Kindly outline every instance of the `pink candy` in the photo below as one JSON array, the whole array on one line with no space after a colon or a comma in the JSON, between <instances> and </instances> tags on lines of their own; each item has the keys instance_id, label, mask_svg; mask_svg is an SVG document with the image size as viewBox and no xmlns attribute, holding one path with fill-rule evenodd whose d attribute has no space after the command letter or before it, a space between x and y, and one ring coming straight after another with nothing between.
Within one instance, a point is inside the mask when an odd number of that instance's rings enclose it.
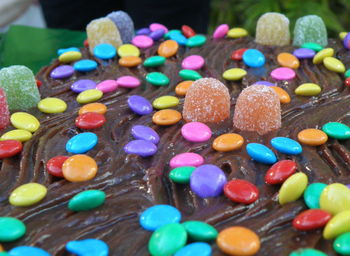
<instances>
[{"instance_id":1,"label":"pink candy","mask_svg":"<svg viewBox=\"0 0 350 256\"><path fill-rule=\"evenodd\" d=\"M165 32L166 34L168 31L167 27L164 26L164 25L157 23L152 23L149 27L152 32L155 31L159 29L163 29Z\"/></svg>"},{"instance_id":2,"label":"pink candy","mask_svg":"<svg viewBox=\"0 0 350 256\"><path fill-rule=\"evenodd\" d=\"M135 77L131 76L121 76L123 77L119 77L116 81L117 85L121 87L128 88L134 88L138 87L141 83L139 79Z\"/></svg>"},{"instance_id":3,"label":"pink candy","mask_svg":"<svg viewBox=\"0 0 350 256\"><path fill-rule=\"evenodd\" d=\"M228 32L229 30L229 26L226 24L222 24L218 26L215 30L213 34L213 38L216 39L224 38Z\"/></svg>"},{"instance_id":4,"label":"pink candy","mask_svg":"<svg viewBox=\"0 0 350 256\"><path fill-rule=\"evenodd\" d=\"M203 157L198 154L189 152L185 153L182 153L175 156L170 160L170 167L173 169L178 167L187 166L192 166L197 167L203 164L204 160Z\"/></svg>"},{"instance_id":5,"label":"pink candy","mask_svg":"<svg viewBox=\"0 0 350 256\"><path fill-rule=\"evenodd\" d=\"M117 81L115 80L105 80L103 81L98 84L97 83L96 89L97 89L103 92L104 93L111 92L115 91L118 87Z\"/></svg>"},{"instance_id":6,"label":"pink candy","mask_svg":"<svg viewBox=\"0 0 350 256\"><path fill-rule=\"evenodd\" d=\"M289 80L293 79L296 75L294 70L290 68L284 67L280 67L275 69L271 72L272 79L273 78L277 80Z\"/></svg>"},{"instance_id":7,"label":"pink candy","mask_svg":"<svg viewBox=\"0 0 350 256\"><path fill-rule=\"evenodd\" d=\"M148 36L144 35L136 35L132 40L132 44L142 49L151 47L153 44L154 43L152 38Z\"/></svg>"},{"instance_id":8,"label":"pink candy","mask_svg":"<svg viewBox=\"0 0 350 256\"><path fill-rule=\"evenodd\" d=\"M182 62L182 68L184 69L197 70L203 67L205 61L203 57L198 55L193 55L186 57Z\"/></svg>"},{"instance_id":9,"label":"pink candy","mask_svg":"<svg viewBox=\"0 0 350 256\"><path fill-rule=\"evenodd\" d=\"M193 142L203 142L208 140L211 138L212 132L210 128L205 124L200 122L191 122L186 124L181 128L181 130L182 136L187 140Z\"/></svg>"}]
</instances>

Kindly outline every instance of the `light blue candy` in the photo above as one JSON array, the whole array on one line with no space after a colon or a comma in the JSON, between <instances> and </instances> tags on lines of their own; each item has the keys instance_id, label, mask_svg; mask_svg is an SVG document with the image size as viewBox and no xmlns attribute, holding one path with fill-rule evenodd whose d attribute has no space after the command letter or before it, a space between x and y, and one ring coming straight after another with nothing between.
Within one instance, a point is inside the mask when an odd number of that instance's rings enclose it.
<instances>
[{"instance_id":1,"label":"light blue candy","mask_svg":"<svg viewBox=\"0 0 350 256\"><path fill-rule=\"evenodd\" d=\"M320 207L320 199L322 191L324 190L327 185L328 184L320 183L313 183L309 185L308 185L303 195L305 203L310 209L319 209Z\"/></svg>"},{"instance_id":2,"label":"light blue candy","mask_svg":"<svg viewBox=\"0 0 350 256\"><path fill-rule=\"evenodd\" d=\"M50 254L45 251L44 250L37 247L27 246L19 246L10 250L8 253L11 256L50 256Z\"/></svg>"},{"instance_id":3,"label":"light blue candy","mask_svg":"<svg viewBox=\"0 0 350 256\"><path fill-rule=\"evenodd\" d=\"M79 256L108 256L109 250L108 246L104 241L97 239L84 239L86 240L75 241L71 241L66 244L66 249L71 253L75 254Z\"/></svg>"},{"instance_id":4,"label":"light blue candy","mask_svg":"<svg viewBox=\"0 0 350 256\"><path fill-rule=\"evenodd\" d=\"M271 145L278 151L285 154L296 155L301 153L302 151L302 146L296 141L292 139L285 137L276 137L272 139L271 140Z\"/></svg>"},{"instance_id":5,"label":"light blue candy","mask_svg":"<svg viewBox=\"0 0 350 256\"><path fill-rule=\"evenodd\" d=\"M211 247L209 244L202 242L196 242L187 245L178 251L176 252L174 256L194 256L198 255L203 256L210 256L212 251Z\"/></svg>"},{"instance_id":6,"label":"light blue candy","mask_svg":"<svg viewBox=\"0 0 350 256\"><path fill-rule=\"evenodd\" d=\"M246 65L250 67L255 68L262 67L265 63L265 56L259 50L253 49L249 49L245 51L242 57L245 64Z\"/></svg>"},{"instance_id":7,"label":"light blue candy","mask_svg":"<svg viewBox=\"0 0 350 256\"><path fill-rule=\"evenodd\" d=\"M183 45L183 46L187 44L187 39L183 34L174 32L175 33L171 33L169 36L170 39L176 41L179 45Z\"/></svg>"},{"instance_id":8,"label":"light blue candy","mask_svg":"<svg viewBox=\"0 0 350 256\"><path fill-rule=\"evenodd\" d=\"M261 163L268 164L272 164L276 162L277 160L276 156L275 155L272 150L265 146L265 145L257 143L249 143L248 145L247 143L246 149L249 156L254 160Z\"/></svg>"},{"instance_id":9,"label":"light blue candy","mask_svg":"<svg viewBox=\"0 0 350 256\"><path fill-rule=\"evenodd\" d=\"M70 47L68 48L64 48L58 49L57 53L59 56L66 52L73 51L80 52L80 50L78 48L74 47Z\"/></svg>"},{"instance_id":10,"label":"light blue candy","mask_svg":"<svg viewBox=\"0 0 350 256\"><path fill-rule=\"evenodd\" d=\"M142 213L140 217L140 225L145 229L151 231L153 231L167 224L174 223L179 223L181 220L181 214L179 210L178 210L174 207L170 205L156 205L149 208Z\"/></svg>"},{"instance_id":11,"label":"light blue candy","mask_svg":"<svg viewBox=\"0 0 350 256\"><path fill-rule=\"evenodd\" d=\"M165 40L166 39L170 39L170 36L173 34L181 34L182 32L181 31L177 29L172 29L174 30L171 30L164 35Z\"/></svg>"},{"instance_id":12,"label":"light blue candy","mask_svg":"<svg viewBox=\"0 0 350 256\"><path fill-rule=\"evenodd\" d=\"M104 43L105 44L100 44L96 46L95 47L93 52L96 57L104 60L106 59L110 59L116 56L116 52L117 52L115 47L114 46L110 44Z\"/></svg>"},{"instance_id":13,"label":"light blue candy","mask_svg":"<svg viewBox=\"0 0 350 256\"><path fill-rule=\"evenodd\" d=\"M93 148L97 144L98 140L98 139L97 135L91 132L86 132L76 135L69 140L66 145L66 150L71 153L78 154L85 153Z\"/></svg>"},{"instance_id":14,"label":"light blue candy","mask_svg":"<svg viewBox=\"0 0 350 256\"><path fill-rule=\"evenodd\" d=\"M85 72L91 71L96 69L97 67L97 65L96 61L87 59L82 59L84 60L80 60L74 63L74 66L73 66L76 71Z\"/></svg>"}]
</instances>

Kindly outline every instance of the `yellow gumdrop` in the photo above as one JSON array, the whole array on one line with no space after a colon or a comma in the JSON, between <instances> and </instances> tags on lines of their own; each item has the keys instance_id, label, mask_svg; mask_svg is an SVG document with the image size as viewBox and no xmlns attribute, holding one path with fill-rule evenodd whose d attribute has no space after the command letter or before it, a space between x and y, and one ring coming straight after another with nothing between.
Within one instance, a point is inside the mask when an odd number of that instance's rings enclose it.
<instances>
[{"instance_id":1,"label":"yellow gumdrop","mask_svg":"<svg viewBox=\"0 0 350 256\"><path fill-rule=\"evenodd\" d=\"M11 124L16 128L29 131L30 132L34 132L40 127L40 123L37 118L30 114L23 112L15 112L17 113L13 113L10 118Z\"/></svg>"},{"instance_id":2,"label":"yellow gumdrop","mask_svg":"<svg viewBox=\"0 0 350 256\"><path fill-rule=\"evenodd\" d=\"M59 59L60 62L64 63L68 63L79 60L80 58L81 60L82 54L80 52L74 51L70 51L66 52L60 55L58 59Z\"/></svg>"},{"instance_id":3,"label":"yellow gumdrop","mask_svg":"<svg viewBox=\"0 0 350 256\"><path fill-rule=\"evenodd\" d=\"M294 174L287 179L282 185L279 191L278 198L279 202L281 205L286 204L286 203L295 201L301 197L303 193L307 186L308 180L308 176L301 172Z\"/></svg>"},{"instance_id":4,"label":"yellow gumdrop","mask_svg":"<svg viewBox=\"0 0 350 256\"><path fill-rule=\"evenodd\" d=\"M34 204L40 201L46 196L47 192L47 188L44 186L40 184L36 183L28 183L18 187L10 194L9 201L11 205L18 206L29 206Z\"/></svg>"},{"instance_id":5,"label":"yellow gumdrop","mask_svg":"<svg viewBox=\"0 0 350 256\"><path fill-rule=\"evenodd\" d=\"M342 211L346 210L350 210L350 189L345 186L345 185L338 183L334 183L329 185L322 191L320 198L320 208L334 215Z\"/></svg>"},{"instance_id":6,"label":"yellow gumdrop","mask_svg":"<svg viewBox=\"0 0 350 256\"><path fill-rule=\"evenodd\" d=\"M329 70L340 73L344 73L345 71L345 67L343 63L339 60L333 57L327 57L323 59L323 62L326 68Z\"/></svg>"},{"instance_id":7,"label":"yellow gumdrop","mask_svg":"<svg viewBox=\"0 0 350 256\"><path fill-rule=\"evenodd\" d=\"M326 239L332 239L346 232L350 232L350 210L346 210L339 213L330 219L330 220L326 225L323 231L323 237Z\"/></svg>"},{"instance_id":8,"label":"yellow gumdrop","mask_svg":"<svg viewBox=\"0 0 350 256\"><path fill-rule=\"evenodd\" d=\"M323 62L323 60L327 57L332 57L334 54L334 49L332 48L325 48L318 52L317 53L314 57L313 59L313 63L315 64L319 64Z\"/></svg>"},{"instance_id":9,"label":"yellow gumdrop","mask_svg":"<svg viewBox=\"0 0 350 256\"><path fill-rule=\"evenodd\" d=\"M232 38L239 38L244 37L248 35L248 31L246 29L242 28L233 28L229 30L227 34L227 37Z\"/></svg>"},{"instance_id":10,"label":"yellow gumdrop","mask_svg":"<svg viewBox=\"0 0 350 256\"><path fill-rule=\"evenodd\" d=\"M58 98L50 97L49 97L42 100L38 103L38 108L41 112L46 113L52 114L53 113L60 113L64 112L67 108L67 106L66 102Z\"/></svg>"},{"instance_id":11,"label":"yellow gumdrop","mask_svg":"<svg viewBox=\"0 0 350 256\"><path fill-rule=\"evenodd\" d=\"M122 44L118 49L118 55L121 57L133 56L138 57L140 56L140 50L135 46L131 44Z\"/></svg>"},{"instance_id":12,"label":"yellow gumdrop","mask_svg":"<svg viewBox=\"0 0 350 256\"><path fill-rule=\"evenodd\" d=\"M247 73L244 69L238 68L233 68L226 70L223 74L223 78L227 80L232 80L230 81L238 80L242 79Z\"/></svg>"},{"instance_id":13,"label":"yellow gumdrop","mask_svg":"<svg viewBox=\"0 0 350 256\"><path fill-rule=\"evenodd\" d=\"M339 34L339 38L342 40L344 40L344 39L346 36L348 32L340 32Z\"/></svg>"},{"instance_id":14,"label":"yellow gumdrop","mask_svg":"<svg viewBox=\"0 0 350 256\"><path fill-rule=\"evenodd\" d=\"M306 83L302 84L295 89L295 93L296 95L305 96L314 96L318 95L321 91L321 87L319 85L312 83Z\"/></svg>"},{"instance_id":15,"label":"yellow gumdrop","mask_svg":"<svg viewBox=\"0 0 350 256\"><path fill-rule=\"evenodd\" d=\"M32 133L28 132L30 131L20 129L17 129L9 131L2 135L0 139L1 141L6 140L17 140L23 142L27 141L32 138Z\"/></svg>"},{"instance_id":16,"label":"yellow gumdrop","mask_svg":"<svg viewBox=\"0 0 350 256\"><path fill-rule=\"evenodd\" d=\"M77 101L82 104L89 103L99 100L103 96L103 92L97 89L90 89L82 92L77 96Z\"/></svg>"},{"instance_id":17,"label":"yellow gumdrop","mask_svg":"<svg viewBox=\"0 0 350 256\"><path fill-rule=\"evenodd\" d=\"M179 99L177 97L171 96L162 96L155 99L152 104L154 108L159 109L164 109L177 106L179 103Z\"/></svg>"}]
</instances>

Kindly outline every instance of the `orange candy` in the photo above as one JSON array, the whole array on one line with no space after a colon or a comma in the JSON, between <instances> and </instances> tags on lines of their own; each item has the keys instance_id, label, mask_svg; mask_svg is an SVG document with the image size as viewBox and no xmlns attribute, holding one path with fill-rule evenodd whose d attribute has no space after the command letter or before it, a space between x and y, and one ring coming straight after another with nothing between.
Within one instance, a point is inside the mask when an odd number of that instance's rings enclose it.
<instances>
[{"instance_id":1,"label":"orange candy","mask_svg":"<svg viewBox=\"0 0 350 256\"><path fill-rule=\"evenodd\" d=\"M280 53L277 57L277 60L279 64L283 67L289 67L287 68L297 69L300 65L298 58L297 58L293 55L291 53L283 52L284 53Z\"/></svg>"},{"instance_id":2,"label":"orange candy","mask_svg":"<svg viewBox=\"0 0 350 256\"><path fill-rule=\"evenodd\" d=\"M80 182L89 180L95 177L97 172L97 165L94 159L86 155L78 154L79 155L74 155L70 157L63 163L62 170L64 178L69 181L74 182Z\"/></svg>"},{"instance_id":3,"label":"orange candy","mask_svg":"<svg viewBox=\"0 0 350 256\"><path fill-rule=\"evenodd\" d=\"M217 244L220 249L225 253L229 255L240 256L248 256L256 254L260 248L260 240L256 233L251 230L247 228L238 226L233 226L235 227L230 227L225 229L218 234L217 240Z\"/></svg>"},{"instance_id":4,"label":"orange candy","mask_svg":"<svg viewBox=\"0 0 350 256\"><path fill-rule=\"evenodd\" d=\"M175 89L175 93L179 96L185 96L189 88L190 88L194 81L183 81L181 82L177 85Z\"/></svg>"},{"instance_id":5,"label":"orange candy","mask_svg":"<svg viewBox=\"0 0 350 256\"><path fill-rule=\"evenodd\" d=\"M281 126L281 115L280 100L277 94L270 87L263 85L253 85L244 89L240 94L237 100L235 108L233 122L234 126L241 130L246 131L256 131L259 135L263 135L273 130L279 129Z\"/></svg>"},{"instance_id":6,"label":"orange candy","mask_svg":"<svg viewBox=\"0 0 350 256\"><path fill-rule=\"evenodd\" d=\"M276 86L271 86L270 88L274 90L278 96L280 100L280 103L285 104L290 103L291 99L289 94L288 93L288 92L281 88Z\"/></svg>"},{"instance_id":7,"label":"orange candy","mask_svg":"<svg viewBox=\"0 0 350 256\"><path fill-rule=\"evenodd\" d=\"M152 120L155 124L160 125L172 125L180 121L182 117L180 112L177 111L172 109L164 109L157 112L152 116Z\"/></svg>"},{"instance_id":8,"label":"orange candy","mask_svg":"<svg viewBox=\"0 0 350 256\"><path fill-rule=\"evenodd\" d=\"M244 138L240 135L235 133L228 133L226 134L220 135L220 136L216 138L213 142L212 147L217 151L225 152L234 150L238 149L242 146L244 142Z\"/></svg>"},{"instance_id":9,"label":"orange candy","mask_svg":"<svg viewBox=\"0 0 350 256\"><path fill-rule=\"evenodd\" d=\"M0 252L4 252L5 251L2 245L0 243Z\"/></svg>"},{"instance_id":10,"label":"orange candy","mask_svg":"<svg viewBox=\"0 0 350 256\"><path fill-rule=\"evenodd\" d=\"M301 143L312 146L318 146L323 144L327 142L328 138L327 134L323 132L324 131L318 129L314 129L310 128L311 129L305 129L299 132L298 135L298 139Z\"/></svg>"},{"instance_id":11,"label":"orange candy","mask_svg":"<svg viewBox=\"0 0 350 256\"><path fill-rule=\"evenodd\" d=\"M183 117L187 122L194 121L206 123L210 122L214 123L218 123L224 120L229 117L230 113L230 97L229 92L226 86L218 80L213 78L203 78L195 81L190 87L187 92L184 103L183 112Z\"/></svg>"},{"instance_id":12,"label":"orange candy","mask_svg":"<svg viewBox=\"0 0 350 256\"><path fill-rule=\"evenodd\" d=\"M140 57L134 56L126 56L119 59L119 65L125 67L134 67L140 64L141 64L142 60Z\"/></svg>"},{"instance_id":13,"label":"orange candy","mask_svg":"<svg viewBox=\"0 0 350 256\"><path fill-rule=\"evenodd\" d=\"M177 42L173 40L167 40L165 41L159 45L158 51L158 55L162 56L166 58L168 58L176 54L178 50L179 46Z\"/></svg>"},{"instance_id":14,"label":"orange candy","mask_svg":"<svg viewBox=\"0 0 350 256\"><path fill-rule=\"evenodd\" d=\"M105 104L99 103L90 103L83 106L79 109L79 115L81 115L89 112L93 112L101 114L105 114L107 110L107 108Z\"/></svg>"}]
</instances>

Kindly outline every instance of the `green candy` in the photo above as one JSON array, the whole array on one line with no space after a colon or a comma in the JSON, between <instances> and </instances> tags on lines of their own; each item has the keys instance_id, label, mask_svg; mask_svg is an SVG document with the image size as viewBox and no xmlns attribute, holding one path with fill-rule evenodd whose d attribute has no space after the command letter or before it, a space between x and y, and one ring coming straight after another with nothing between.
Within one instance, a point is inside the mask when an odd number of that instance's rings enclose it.
<instances>
[{"instance_id":1,"label":"green candy","mask_svg":"<svg viewBox=\"0 0 350 256\"><path fill-rule=\"evenodd\" d=\"M87 211L96 208L100 206L105 202L105 198L106 198L105 192L98 190L86 190L88 191L84 191L77 194L69 201L68 208L73 211Z\"/></svg>"},{"instance_id":2,"label":"green candy","mask_svg":"<svg viewBox=\"0 0 350 256\"><path fill-rule=\"evenodd\" d=\"M192 173L196 168L191 166L182 166L184 167L179 167L174 169L169 173L169 177L173 182L183 184L188 184L190 181L190 177Z\"/></svg>"},{"instance_id":3,"label":"green candy","mask_svg":"<svg viewBox=\"0 0 350 256\"><path fill-rule=\"evenodd\" d=\"M322 192L327 185L323 183L313 183L309 185L308 186L304 193L304 200L306 205L311 209L319 209L320 207L320 197Z\"/></svg>"},{"instance_id":4,"label":"green candy","mask_svg":"<svg viewBox=\"0 0 350 256\"><path fill-rule=\"evenodd\" d=\"M190 38L188 38L186 45L186 46L191 48L195 47L199 47L205 44L207 39L206 38L205 36L201 35L196 35Z\"/></svg>"},{"instance_id":5,"label":"green candy","mask_svg":"<svg viewBox=\"0 0 350 256\"><path fill-rule=\"evenodd\" d=\"M346 70L346 71L344 75L346 78L350 77L350 69Z\"/></svg>"},{"instance_id":6,"label":"green candy","mask_svg":"<svg viewBox=\"0 0 350 256\"><path fill-rule=\"evenodd\" d=\"M295 251L294 251L290 254L288 255L291 256L326 256L328 255L318 250L310 248L305 248L303 249L299 249Z\"/></svg>"},{"instance_id":7,"label":"green candy","mask_svg":"<svg viewBox=\"0 0 350 256\"><path fill-rule=\"evenodd\" d=\"M23 222L15 218L11 217L0 217L0 242L11 242L16 240L22 237L26 232L26 227Z\"/></svg>"},{"instance_id":8,"label":"green candy","mask_svg":"<svg viewBox=\"0 0 350 256\"><path fill-rule=\"evenodd\" d=\"M184 80L193 80L191 81L197 80L203 77L197 72L193 70L185 69L179 71L179 76Z\"/></svg>"},{"instance_id":9,"label":"green candy","mask_svg":"<svg viewBox=\"0 0 350 256\"><path fill-rule=\"evenodd\" d=\"M344 124L337 122L330 122L324 125L323 124L322 130L330 137L336 139L342 140L349 139L350 137L350 127Z\"/></svg>"},{"instance_id":10,"label":"green candy","mask_svg":"<svg viewBox=\"0 0 350 256\"><path fill-rule=\"evenodd\" d=\"M162 56L153 56L148 58L144 61L143 65L146 67L156 67L160 66L164 64L166 60L166 58Z\"/></svg>"},{"instance_id":11,"label":"green candy","mask_svg":"<svg viewBox=\"0 0 350 256\"><path fill-rule=\"evenodd\" d=\"M301 46L305 43L316 43L324 47L327 46L328 42L327 31L323 19L316 15L307 15L297 19L294 30L294 35L293 46Z\"/></svg>"},{"instance_id":12,"label":"green candy","mask_svg":"<svg viewBox=\"0 0 350 256\"><path fill-rule=\"evenodd\" d=\"M175 223L170 223L172 224L167 224L157 229L152 235L149 241L148 248L151 255L156 256L172 255L180 249L186 245L187 238L187 234L185 228L181 224Z\"/></svg>"},{"instance_id":13,"label":"green candy","mask_svg":"<svg viewBox=\"0 0 350 256\"><path fill-rule=\"evenodd\" d=\"M183 33L181 31L177 29L174 29L169 31L164 35L164 39L170 39L170 35L175 33L179 34Z\"/></svg>"},{"instance_id":14,"label":"green candy","mask_svg":"<svg viewBox=\"0 0 350 256\"><path fill-rule=\"evenodd\" d=\"M346 232L348 233L344 233L336 238L333 244L333 247L336 252L342 255L350 255L350 232Z\"/></svg>"},{"instance_id":15,"label":"green candy","mask_svg":"<svg viewBox=\"0 0 350 256\"><path fill-rule=\"evenodd\" d=\"M6 252L0 252L0 256L9 256L11 255Z\"/></svg>"},{"instance_id":16,"label":"green candy","mask_svg":"<svg viewBox=\"0 0 350 256\"><path fill-rule=\"evenodd\" d=\"M168 77L162 73L158 72L151 72L146 75L146 81L152 84L152 85L159 86L164 86L168 85L170 81Z\"/></svg>"},{"instance_id":17,"label":"green candy","mask_svg":"<svg viewBox=\"0 0 350 256\"><path fill-rule=\"evenodd\" d=\"M308 42L303 44L302 43L301 48L306 48L311 49L317 52L321 51L321 50L325 48L320 45L316 43L310 42Z\"/></svg>"},{"instance_id":18,"label":"green candy","mask_svg":"<svg viewBox=\"0 0 350 256\"><path fill-rule=\"evenodd\" d=\"M211 225L201 221L188 221L181 224L182 225L183 225L187 232L189 237L190 238L195 241L210 241L215 239L219 235L218 234L217 230L212 226Z\"/></svg>"}]
</instances>

